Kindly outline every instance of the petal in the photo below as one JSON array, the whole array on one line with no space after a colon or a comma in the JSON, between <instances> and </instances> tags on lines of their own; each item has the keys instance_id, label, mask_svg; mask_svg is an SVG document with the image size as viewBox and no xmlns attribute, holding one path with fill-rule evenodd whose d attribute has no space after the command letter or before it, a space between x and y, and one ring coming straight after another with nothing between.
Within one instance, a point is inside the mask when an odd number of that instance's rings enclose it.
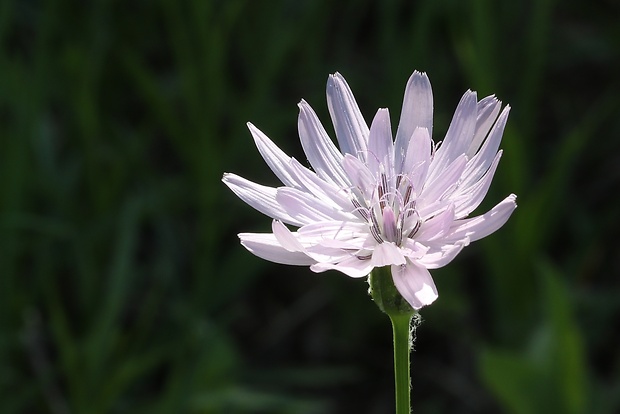
<instances>
[{"instance_id":1,"label":"petal","mask_svg":"<svg viewBox=\"0 0 620 414\"><path fill-rule=\"evenodd\" d=\"M296 159L291 158L290 162L291 172L298 184L300 186L316 197L340 209L347 210L351 210L352 206L351 202L345 191L334 184L324 180L319 177L312 171L302 165Z\"/></svg>"},{"instance_id":2,"label":"petal","mask_svg":"<svg viewBox=\"0 0 620 414\"><path fill-rule=\"evenodd\" d=\"M401 265L405 264L405 258L399 248L393 243L385 242L375 246L372 255L371 262L374 267L380 267L390 265Z\"/></svg>"},{"instance_id":3,"label":"petal","mask_svg":"<svg viewBox=\"0 0 620 414\"><path fill-rule=\"evenodd\" d=\"M479 151L470 161L463 175L463 181L462 186L466 188L470 187L482 177L492 163L497 154L509 113L511 107L507 106L502 112Z\"/></svg>"},{"instance_id":4,"label":"petal","mask_svg":"<svg viewBox=\"0 0 620 414\"><path fill-rule=\"evenodd\" d=\"M424 243L428 248L428 250L424 256L416 261L428 269L433 269L443 267L452 261L464 247L468 245L470 240L465 239L454 243L455 244L447 243L440 241L438 242Z\"/></svg>"},{"instance_id":5,"label":"petal","mask_svg":"<svg viewBox=\"0 0 620 414\"><path fill-rule=\"evenodd\" d=\"M252 124L250 123L246 123L253 137L258 150L265 161L277 177L287 186L298 186L295 178L291 175L289 163L291 157L288 156L278 147L261 131Z\"/></svg>"},{"instance_id":6,"label":"petal","mask_svg":"<svg viewBox=\"0 0 620 414\"><path fill-rule=\"evenodd\" d=\"M389 112L387 108L382 108L377 111L370 128L368 148L367 164L371 172L378 178L380 173L380 165L383 165L384 171L388 173L388 177L394 176L393 151L393 145L391 127L390 123Z\"/></svg>"},{"instance_id":7,"label":"petal","mask_svg":"<svg viewBox=\"0 0 620 414\"><path fill-rule=\"evenodd\" d=\"M377 184L376 179L366 165L357 158L349 154L346 154L343 159L343 167L353 185L359 189L366 200L370 200Z\"/></svg>"},{"instance_id":8,"label":"petal","mask_svg":"<svg viewBox=\"0 0 620 414\"><path fill-rule=\"evenodd\" d=\"M310 267L311 270L318 273L330 270L337 270L351 277L358 278L364 277L369 274L373 267L370 260L363 260L353 255L337 263L316 263Z\"/></svg>"},{"instance_id":9,"label":"petal","mask_svg":"<svg viewBox=\"0 0 620 414\"><path fill-rule=\"evenodd\" d=\"M489 130L497 118L498 115L501 108L501 101L497 100L492 94L491 96L486 97L479 101L477 107L477 112L476 129L471 143L467 151L468 157L473 157L480 147Z\"/></svg>"},{"instance_id":10,"label":"petal","mask_svg":"<svg viewBox=\"0 0 620 414\"><path fill-rule=\"evenodd\" d=\"M432 143L428 130L424 128L416 128L412 135L408 146L406 155L403 161L402 166L398 172L408 176L415 191L420 191L426 176L430 162Z\"/></svg>"},{"instance_id":11,"label":"petal","mask_svg":"<svg viewBox=\"0 0 620 414\"><path fill-rule=\"evenodd\" d=\"M435 240L444 237L449 233L454 221L455 216L454 213L454 206L451 205L441 213L423 222L419 230L415 235L415 239L422 242Z\"/></svg>"},{"instance_id":12,"label":"petal","mask_svg":"<svg viewBox=\"0 0 620 414\"><path fill-rule=\"evenodd\" d=\"M277 189L275 198L277 202L287 214L299 222L305 224L324 221L343 221L356 220L356 216L350 213L341 210L331 205L329 201L322 200L302 191L288 187L282 187Z\"/></svg>"},{"instance_id":13,"label":"petal","mask_svg":"<svg viewBox=\"0 0 620 414\"><path fill-rule=\"evenodd\" d=\"M273 220L272 225L272 230L275 237L279 244L285 249L290 252L301 252L305 253L305 249L301 243L297 239L291 231L281 222L277 220Z\"/></svg>"},{"instance_id":14,"label":"petal","mask_svg":"<svg viewBox=\"0 0 620 414\"><path fill-rule=\"evenodd\" d=\"M417 310L434 302L438 296L437 290L429 271L424 267L414 262L407 260L407 265L394 265L391 267L392 277L396 288L403 297L413 308Z\"/></svg>"},{"instance_id":15,"label":"petal","mask_svg":"<svg viewBox=\"0 0 620 414\"><path fill-rule=\"evenodd\" d=\"M406 239L403 244L401 248L402 254L411 259L416 260L421 258L428 252L429 248L426 246L412 239Z\"/></svg>"},{"instance_id":16,"label":"petal","mask_svg":"<svg viewBox=\"0 0 620 414\"><path fill-rule=\"evenodd\" d=\"M417 127L427 129L429 137L432 136L433 119L433 98L431 85L426 73L422 73L415 71L408 80L405 90L401 113L395 141L395 165L400 166L410 144L410 140Z\"/></svg>"},{"instance_id":17,"label":"petal","mask_svg":"<svg viewBox=\"0 0 620 414\"><path fill-rule=\"evenodd\" d=\"M342 153L345 154L350 154L363 160L367 159L366 158L369 129L366 122L363 117L350 88L342 75L336 73L329 76L327 87L327 100L329 112L333 122L338 142Z\"/></svg>"},{"instance_id":18,"label":"petal","mask_svg":"<svg viewBox=\"0 0 620 414\"><path fill-rule=\"evenodd\" d=\"M323 222L309 224L302 227L297 232L305 238L316 238L317 242L327 239L340 240L346 240L368 236L368 231L367 224L365 223L338 221L327 221Z\"/></svg>"},{"instance_id":19,"label":"petal","mask_svg":"<svg viewBox=\"0 0 620 414\"><path fill-rule=\"evenodd\" d=\"M222 180L236 195L253 208L270 217L278 219L286 223L299 226L305 223L290 216L276 199L277 189L257 184L231 173L225 173Z\"/></svg>"},{"instance_id":20,"label":"petal","mask_svg":"<svg viewBox=\"0 0 620 414\"><path fill-rule=\"evenodd\" d=\"M471 91L467 91L463 96L457 107L450 125L443 142L436 152L430 167L429 180L435 179L451 162L462 154L466 153L472 141L476 126L477 104L477 97L476 92Z\"/></svg>"},{"instance_id":21,"label":"petal","mask_svg":"<svg viewBox=\"0 0 620 414\"><path fill-rule=\"evenodd\" d=\"M249 251L260 258L273 262L283 264L309 266L317 262L305 254L300 252L291 252L282 247L276 238L274 234L268 233L242 233L238 235L243 246Z\"/></svg>"},{"instance_id":22,"label":"petal","mask_svg":"<svg viewBox=\"0 0 620 414\"><path fill-rule=\"evenodd\" d=\"M371 235L365 235L365 236L341 240L337 239L325 239L318 241L316 246L332 249L337 249L341 252L347 252L349 253L354 252L356 256L368 256L372 254L372 251L377 243ZM333 262L333 259L328 261ZM318 261L325 261L316 259ZM314 249L309 251L315 251ZM319 251L320 249L315 250Z\"/></svg>"},{"instance_id":23,"label":"petal","mask_svg":"<svg viewBox=\"0 0 620 414\"><path fill-rule=\"evenodd\" d=\"M462 154L458 157L431 181L427 181L421 193L418 205L422 208L444 198L449 194L456 189L460 179L466 167L467 159L466 154Z\"/></svg>"},{"instance_id":24,"label":"petal","mask_svg":"<svg viewBox=\"0 0 620 414\"><path fill-rule=\"evenodd\" d=\"M458 220L453 223L448 240L456 240L468 237L472 242L488 236L503 226L516 208L516 195L512 194L483 215L467 219Z\"/></svg>"},{"instance_id":25,"label":"petal","mask_svg":"<svg viewBox=\"0 0 620 414\"><path fill-rule=\"evenodd\" d=\"M476 183L470 187L459 191L452 196L455 201L455 214L457 218L462 218L467 216L478 207L483 200L487 193L502 155L501 149L497 154L493 162L482 178Z\"/></svg>"},{"instance_id":26,"label":"petal","mask_svg":"<svg viewBox=\"0 0 620 414\"><path fill-rule=\"evenodd\" d=\"M301 143L308 160L318 175L323 179L333 183L340 187L348 187L349 183L345 173L341 165L342 155L331 140L318 118L316 114L303 99L298 105L300 109L298 123L298 127Z\"/></svg>"}]
</instances>

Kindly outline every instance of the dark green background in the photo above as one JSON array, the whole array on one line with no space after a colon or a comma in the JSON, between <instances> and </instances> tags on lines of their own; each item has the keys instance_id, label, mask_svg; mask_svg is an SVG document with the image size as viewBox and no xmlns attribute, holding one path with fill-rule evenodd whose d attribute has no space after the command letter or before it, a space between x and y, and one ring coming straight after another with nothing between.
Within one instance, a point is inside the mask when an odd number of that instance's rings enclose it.
<instances>
[{"instance_id":1,"label":"dark green background","mask_svg":"<svg viewBox=\"0 0 620 414\"><path fill-rule=\"evenodd\" d=\"M520 207L501 231L467 248L450 266L433 272L441 297L423 311L412 361L414 413L617 413L620 409L620 197L620 3L614 0L580 1L339 1L4 1L0 3L0 413L133 413L393 413L390 326L366 294L367 284L334 272L316 275L304 268L275 265L255 258L238 244L236 232L270 230L270 220L241 202L220 181L223 171L237 173L264 184L278 184L256 150L244 123L251 120L290 155L305 162L296 132L297 102L304 97L315 109L333 137L324 95L327 75L339 70L348 80L368 122L378 107L389 107L396 125L406 80L415 68L429 73L435 96L435 141L442 139L461 94L470 87L483 96L493 93L513 108L503 140L504 157L483 207L488 208L513 191Z\"/></svg>"}]
</instances>

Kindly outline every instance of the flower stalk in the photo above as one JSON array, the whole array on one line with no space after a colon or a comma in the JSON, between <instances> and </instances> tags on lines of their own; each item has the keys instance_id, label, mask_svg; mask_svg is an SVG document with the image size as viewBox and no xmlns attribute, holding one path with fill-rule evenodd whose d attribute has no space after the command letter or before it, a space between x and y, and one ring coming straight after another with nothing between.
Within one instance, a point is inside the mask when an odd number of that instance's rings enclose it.
<instances>
[{"instance_id":1,"label":"flower stalk","mask_svg":"<svg viewBox=\"0 0 620 414\"><path fill-rule=\"evenodd\" d=\"M411 321L415 311L404 298L400 295L393 282L389 266L374 269L369 278L371 296L380 309L389 316L392 324L394 355L396 414L411 414L411 402L410 355L412 342L411 333Z\"/></svg>"},{"instance_id":2,"label":"flower stalk","mask_svg":"<svg viewBox=\"0 0 620 414\"><path fill-rule=\"evenodd\" d=\"M395 387L396 409L396 414L411 414L411 409L410 395L411 391L410 362L411 340L411 332L410 327L412 315L399 314L401 315L390 315L393 330L394 360Z\"/></svg>"}]
</instances>

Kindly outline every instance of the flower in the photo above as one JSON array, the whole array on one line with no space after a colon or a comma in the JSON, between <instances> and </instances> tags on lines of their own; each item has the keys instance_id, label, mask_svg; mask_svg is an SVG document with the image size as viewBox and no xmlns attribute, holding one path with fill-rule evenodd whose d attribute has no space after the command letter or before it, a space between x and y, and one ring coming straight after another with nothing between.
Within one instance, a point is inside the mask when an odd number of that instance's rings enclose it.
<instances>
[{"instance_id":1,"label":"flower","mask_svg":"<svg viewBox=\"0 0 620 414\"><path fill-rule=\"evenodd\" d=\"M482 201L488 190L502 153L499 146L510 108L506 106L500 114L501 102L491 95L478 101L476 92L467 91L460 100L443 142L436 145L432 140L433 95L428 76L417 71L408 79L398 129L393 140L388 109L379 109L369 129L345 79L338 73L329 76L327 87L327 101L340 149L335 146L309 104L303 100L299 103L298 131L303 149L313 170L283 152L264 134L249 122L248 127L263 158L284 185L276 188L261 185L229 173L224 174L223 182L246 203L273 219L271 233L240 233L239 237L243 246L258 257L277 263L308 266L317 273L333 269L355 278L367 276L374 267L390 266L395 288L415 310L433 302L439 296L429 270L445 266L467 245L496 231L505 223L516 207L516 196L511 194L485 214L468 218ZM285 224L298 228L292 232Z\"/></svg>"}]
</instances>

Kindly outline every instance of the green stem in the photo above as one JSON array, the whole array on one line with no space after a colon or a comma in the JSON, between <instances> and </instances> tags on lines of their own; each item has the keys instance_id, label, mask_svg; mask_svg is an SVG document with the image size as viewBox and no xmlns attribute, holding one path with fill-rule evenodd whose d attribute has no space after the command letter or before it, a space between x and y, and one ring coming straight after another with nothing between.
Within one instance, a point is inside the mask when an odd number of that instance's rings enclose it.
<instances>
[{"instance_id":1,"label":"green stem","mask_svg":"<svg viewBox=\"0 0 620 414\"><path fill-rule=\"evenodd\" d=\"M378 307L389 316L392 323L393 331L394 355L395 385L396 407L396 414L411 414L411 408L410 396L411 392L410 367L411 335L411 321L415 312L400 294L394 285L389 266L379 268L375 268L370 275L370 293Z\"/></svg>"},{"instance_id":2,"label":"green stem","mask_svg":"<svg viewBox=\"0 0 620 414\"><path fill-rule=\"evenodd\" d=\"M394 353L395 394L396 398L396 414L410 414L411 410L410 395L411 391L410 368L410 331L411 315L395 314L390 315L393 331Z\"/></svg>"}]
</instances>

